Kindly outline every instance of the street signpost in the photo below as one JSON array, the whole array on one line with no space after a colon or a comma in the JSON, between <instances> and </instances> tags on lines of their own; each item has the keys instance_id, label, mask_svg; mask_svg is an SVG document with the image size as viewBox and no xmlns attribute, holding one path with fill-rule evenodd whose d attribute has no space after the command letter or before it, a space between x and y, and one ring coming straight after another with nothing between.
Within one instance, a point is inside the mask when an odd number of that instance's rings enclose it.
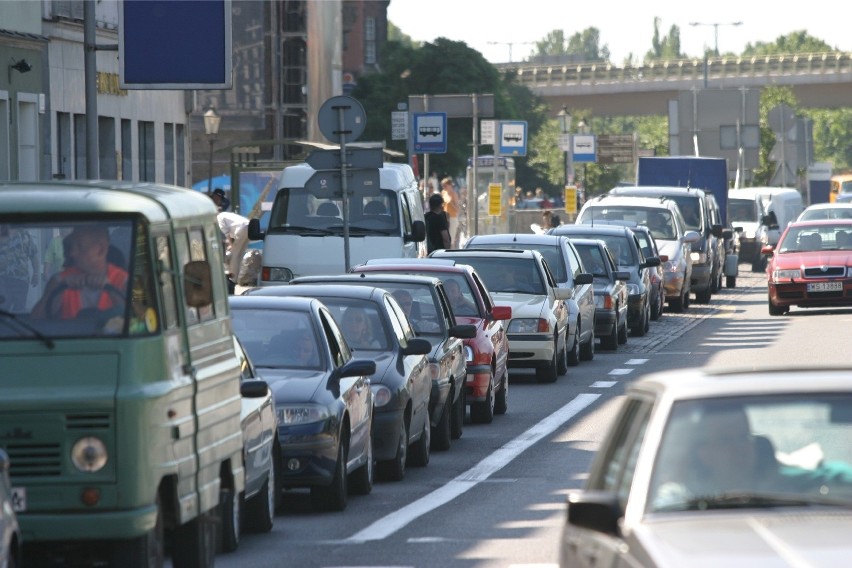
<instances>
[{"instance_id":1,"label":"street signpost","mask_svg":"<svg viewBox=\"0 0 852 568\"><path fill-rule=\"evenodd\" d=\"M527 121L499 121L499 130L498 151L499 155L520 156L525 156L527 151Z\"/></svg>"},{"instance_id":2,"label":"street signpost","mask_svg":"<svg viewBox=\"0 0 852 568\"><path fill-rule=\"evenodd\" d=\"M596 160L596 145L595 136L593 135L574 134L572 137L572 146L573 162L577 163L578 162L594 163Z\"/></svg>"},{"instance_id":3,"label":"street signpost","mask_svg":"<svg viewBox=\"0 0 852 568\"><path fill-rule=\"evenodd\" d=\"M490 183L488 186L488 214L491 216L498 216L502 215L502 183Z\"/></svg>"},{"instance_id":4,"label":"street signpost","mask_svg":"<svg viewBox=\"0 0 852 568\"><path fill-rule=\"evenodd\" d=\"M412 132L414 151L424 153L446 153L447 149L447 114L440 112L428 112L426 113L414 113Z\"/></svg>"},{"instance_id":5,"label":"street signpost","mask_svg":"<svg viewBox=\"0 0 852 568\"><path fill-rule=\"evenodd\" d=\"M408 137L408 111L395 111L391 113L392 140L406 140Z\"/></svg>"},{"instance_id":6,"label":"street signpost","mask_svg":"<svg viewBox=\"0 0 852 568\"><path fill-rule=\"evenodd\" d=\"M635 146L634 137L631 133L626 135L597 135L597 163L602 164L631 163L635 161Z\"/></svg>"}]
</instances>

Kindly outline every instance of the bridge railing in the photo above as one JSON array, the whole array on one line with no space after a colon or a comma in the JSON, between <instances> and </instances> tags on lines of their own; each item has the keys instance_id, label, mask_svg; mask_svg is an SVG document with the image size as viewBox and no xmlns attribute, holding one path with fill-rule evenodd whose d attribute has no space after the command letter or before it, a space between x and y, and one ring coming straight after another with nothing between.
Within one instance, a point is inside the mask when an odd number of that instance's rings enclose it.
<instances>
[{"instance_id":1,"label":"bridge railing","mask_svg":"<svg viewBox=\"0 0 852 568\"><path fill-rule=\"evenodd\" d=\"M717 57L699 58L654 61L634 66L620 66L605 62L573 64L543 64L513 63L496 65L501 71L515 72L518 83L531 87L635 82L640 81L703 80L706 73L707 79L720 79L753 76L759 77L802 74L808 75L852 72L852 52L827 52L823 53L788 54L738 57L728 56Z\"/></svg>"}]
</instances>

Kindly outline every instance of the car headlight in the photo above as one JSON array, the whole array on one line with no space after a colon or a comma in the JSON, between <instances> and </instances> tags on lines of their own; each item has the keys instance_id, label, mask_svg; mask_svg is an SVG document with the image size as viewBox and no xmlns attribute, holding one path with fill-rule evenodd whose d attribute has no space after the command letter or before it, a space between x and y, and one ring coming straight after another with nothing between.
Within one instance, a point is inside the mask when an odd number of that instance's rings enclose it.
<instances>
[{"instance_id":1,"label":"car headlight","mask_svg":"<svg viewBox=\"0 0 852 568\"><path fill-rule=\"evenodd\" d=\"M668 260L662 264L664 272L671 272L673 273L678 272L678 265L677 261L673 260Z\"/></svg>"},{"instance_id":2,"label":"car headlight","mask_svg":"<svg viewBox=\"0 0 852 568\"><path fill-rule=\"evenodd\" d=\"M465 359L466 363L472 363L474 360L474 352L473 350L470 346L466 345L464 347Z\"/></svg>"},{"instance_id":3,"label":"car headlight","mask_svg":"<svg viewBox=\"0 0 852 568\"><path fill-rule=\"evenodd\" d=\"M106 447L101 439L94 437L85 437L77 441L73 446L71 450L71 459L73 464L79 471L91 473L101 470L106 464L108 460L108 455Z\"/></svg>"},{"instance_id":4,"label":"car headlight","mask_svg":"<svg viewBox=\"0 0 852 568\"><path fill-rule=\"evenodd\" d=\"M276 411L280 425L287 425L308 424L325 420L331 415L326 407L317 405L284 405L276 407Z\"/></svg>"},{"instance_id":5,"label":"car headlight","mask_svg":"<svg viewBox=\"0 0 852 568\"><path fill-rule=\"evenodd\" d=\"M801 271L798 269L775 269L772 274L773 280L789 280L801 278Z\"/></svg>"},{"instance_id":6,"label":"car headlight","mask_svg":"<svg viewBox=\"0 0 852 568\"><path fill-rule=\"evenodd\" d=\"M628 292L629 295L636 295L640 294L640 289L638 284L634 283L627 283L626 285Z\"/></svg>"},{"instance_id":7,"label":"car headlight","mask_svg":"<svg viewBox=\"0 0 852 568\"><path fill-rule=\"evenodd\" d=\"M551 329L549 322L545 319L520 318L522 319L512 319L508 327L508 333L549 333Z\"/></svg>"},{"instance_id":8,"label":"car headlight","mask_svg":"<svg viewBox=\"0 0 852 568\"><path fill-rule=\"evenodd\" d=\"M439 363L431 362L428 367L429 369L430 378L433 382L439 380L440 376L440 372L441 368Z\"/></svg>"},{"instance_id":9,"label":"car headlight","mask_svg":"<svg viewBox=\"0 0 852 568\"><path fill-rule=\"evenodd\" d=\"M393 396L392 391L387 386L379 384L371 384L371 389L373 394L375 407L378 408L384 406L389 403Z\"/></svg>"},{"instance_id":10,"label":"car headlight","mask_svg":"<svg viewBox=\"0 0 852 568\"><path fill-rule=\"evenodd\" d=\"M594 301L596 308L605 309L612 309L614 304L611 294L605 294L597 295L597 293L594 297Z\"/></svg>"},{"instance_id":11,"label":"car headlight","mask_svg":"<svg viewBox=\"0 0 852 568\"><path fill-rule=\"evenodd\" d=\"M707 257L707 253L703 251L698 252L691 252L691 258L693 263L702 264L706 264L708 261Z\"/></svg>"},{"instance_id":12,"label":"car headlight","mask_svg":"<svg viewBox=\"0 0 852 568\"><path fill-rule=\"evenodd\" d=\"M283 267L263 267L263 281L288 282L290 281L295 277L291 269Z\"/></svg>"}]
</instances>

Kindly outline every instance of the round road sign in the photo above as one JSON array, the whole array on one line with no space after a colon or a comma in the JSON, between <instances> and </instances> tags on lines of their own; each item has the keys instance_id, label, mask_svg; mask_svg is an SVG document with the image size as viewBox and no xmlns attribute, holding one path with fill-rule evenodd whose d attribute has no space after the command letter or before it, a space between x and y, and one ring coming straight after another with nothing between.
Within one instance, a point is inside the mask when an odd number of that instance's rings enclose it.
<instances>
[{"instance_id":1,"label":"round road sign","mask_svg":"<svg viewBox=\"0 0 852 568\"><path fill-rule=\"evenodd\" d=\"M342 136L346 142L355 141L362 135L366 125L366 116L364 108L358 100L347 96L334 96L324 102L319 111L317 118L320 131L328 139L339 144Z\"/></svg>"}]
</instances>

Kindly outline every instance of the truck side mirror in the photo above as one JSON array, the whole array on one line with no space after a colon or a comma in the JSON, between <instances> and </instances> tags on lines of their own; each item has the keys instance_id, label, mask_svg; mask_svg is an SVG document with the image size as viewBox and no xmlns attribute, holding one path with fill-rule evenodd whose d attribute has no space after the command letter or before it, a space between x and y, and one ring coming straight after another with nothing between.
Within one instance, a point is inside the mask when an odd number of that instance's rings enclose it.
<instances>
[{"instance_id":1,"label":"truck side mirror","mask_svg":"<svg viewBox=\"0 0 852 568\"><path fill-rule=\"evenodd\" d=\"M416 220L412 222L412 229L410 234L405 236L406 241L420 242L424 241L426 236L426 232L425 223L420 220Z\"/></svg>"},{"instance_id":2,"label":"truck side mirror","mask_svg":"<svg viewBox=\"0 0 852 568\"><path fill-rule=\"evenodd\" d=\"M248 231L248 236L250 240L263 240L266 234L261 230L260 225L260 219L254 218L249 220Z\"/></svg>"}]
</instances>

